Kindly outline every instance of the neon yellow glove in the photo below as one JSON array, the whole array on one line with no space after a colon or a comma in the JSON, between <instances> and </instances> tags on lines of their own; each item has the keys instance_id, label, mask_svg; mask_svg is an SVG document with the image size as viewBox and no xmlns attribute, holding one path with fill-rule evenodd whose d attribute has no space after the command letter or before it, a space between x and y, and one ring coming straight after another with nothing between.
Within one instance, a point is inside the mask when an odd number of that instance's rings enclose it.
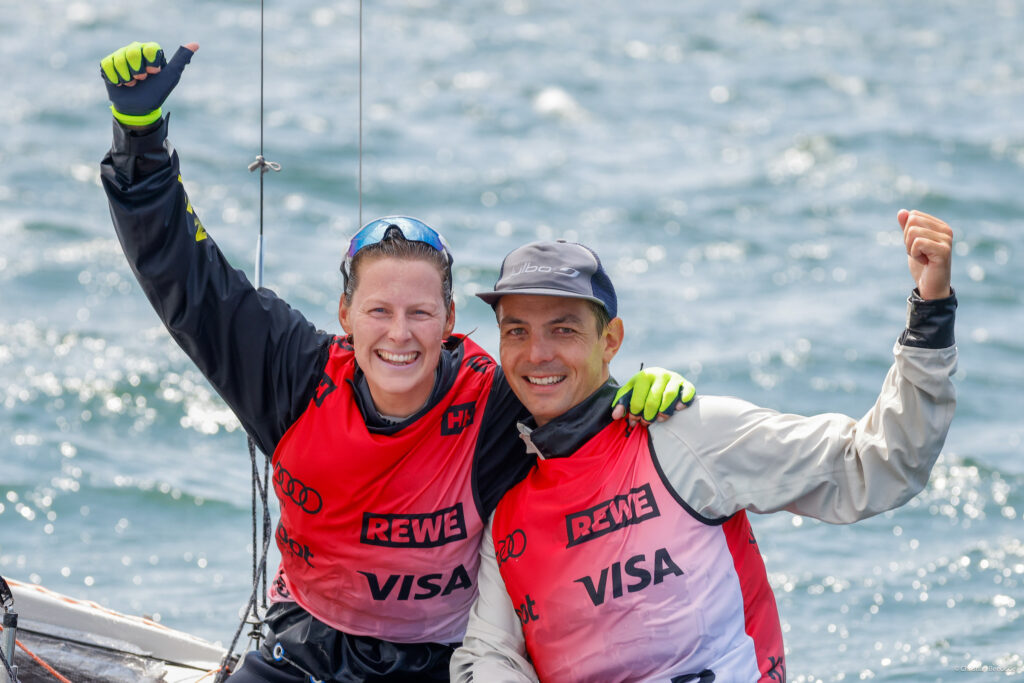
<instances>
[{"instance_id":1,"label":"neon yellow glove","mask_svg":"<svg viewBox=\"0 0 1024 683\"><path fill-rule=\"evenodd\" d=\"M159 120L162 114L161 106L178 82L186 64L191 60L194 50L181 46L170 61L166 61L163 51L158 43L152 42L142 43L134 42L115 51L101 60L101 74L107 89L113 115L119 121L128 125L146 125Z\"/></svg>"},{"instance_id":2,"label":"neon yellow glove","mask_svg":"<svg viewBox=\"0 0 1024 683\"><path fill-rule=\"evenodd\" d=\"M651 422L660 414L670 417L680 406L689 406L696 396L696 387L680 374L662 368L652 367L642 369L628 380L617 392L612 403L613 407L620 405L627 406L631 415L642 415L644 420Z\"/></svg>"}]
</instances>

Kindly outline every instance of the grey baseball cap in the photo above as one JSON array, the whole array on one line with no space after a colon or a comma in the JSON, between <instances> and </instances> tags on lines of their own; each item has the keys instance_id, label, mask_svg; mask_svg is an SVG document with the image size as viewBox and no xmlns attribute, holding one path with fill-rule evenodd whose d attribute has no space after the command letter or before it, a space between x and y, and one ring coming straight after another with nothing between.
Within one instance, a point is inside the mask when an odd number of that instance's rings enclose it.
<instances>
[{"instance_id":1,"label":"grey baseball cap","mask_svg":"<svg viewBox=\"0 0 1024 683\"><path fill-rule=\"evenodd\" d=\"M552 296L585 299L603 306L611 319L617 316L617 299L614 288L596 253L584 245L559 240L534 242L515 249L506 256L493 291L476 293L477 297L494 307L502 296L510 294Z\"/></svg>"}]
</instances>

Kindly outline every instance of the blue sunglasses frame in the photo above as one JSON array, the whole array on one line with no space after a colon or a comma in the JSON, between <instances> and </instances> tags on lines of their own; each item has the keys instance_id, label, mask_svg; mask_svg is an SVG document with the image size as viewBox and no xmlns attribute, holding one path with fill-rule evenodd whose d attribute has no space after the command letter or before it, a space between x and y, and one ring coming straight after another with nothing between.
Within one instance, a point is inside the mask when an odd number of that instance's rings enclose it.
<instances>
[{"instance_id":1,"label":"blue sunglasses frame","mask_svg":"<svg viewBox=\"0 0 1024 683\"><path fill-rule=\"evenodd\" d=\"M383 241L390 229L396 229L408 241L424 243L447 256L449 268L453 262L453 257L448 243L441 234L418 219L402 216L387 216L372 221L359 230L351 239L346 255L345 262L346 269L355 255L364 248Z\"/></svg>"}]
</instances>

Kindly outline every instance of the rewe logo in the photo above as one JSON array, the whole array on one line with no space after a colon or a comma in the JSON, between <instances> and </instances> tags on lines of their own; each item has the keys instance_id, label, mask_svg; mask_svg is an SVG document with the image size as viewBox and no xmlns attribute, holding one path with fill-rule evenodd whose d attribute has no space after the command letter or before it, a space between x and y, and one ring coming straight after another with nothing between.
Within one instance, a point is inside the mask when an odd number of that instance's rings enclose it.
<instances>
[{"instance_id":1,"label":"rewe logo","mask_svg":"<svg viewBox=\"0 0 1024 683\"><path fill-rule=\"evenodd\" d=\"M571 547L604 535L621 528L639 523L651 518L658 517L660 513L650 484L645 484L624 494L618 495L595 506L566 516L566 524L568 540L567 547Z\"/></svg>"},{"instance_id":2,"label":"rewe logo","mask_svg":"<svg viewBox=\"0 0 1024 683\"><path fill-rule=\"evenodd\" d=\"M391 595L397 584L398 588L396 599L402 601L408 600L411 596L413 600L421 600L433 598L439 595L444 596L458 589L470 589L473 585L468 573L464 566L460 564L452 572L442 587L441 583L445 574L439 573L417 576L409 574L403 575L389 575L382 584L379 577L375 573L358 570L366 577L371 594L374 600L381 601L385 600ZM414 584L418 590L415 594L412 592Z\"/></svg>"},{"instance_id":3,"label":"rewe logo","mask_svg":"<svg viewBox=\"0 0 1024 683\"><path fill-rule=\"evenodd\" d=\"M629 558L625 563L615 562L609 567L603 568L597 580L589 575L573 581L584 586L595 607L603 604L607 596L608 582L609 576L611 580L611 595L613 599L622 597L625 591L631 593L638 592L652 585L661 584L668 575L680 576L684 573L673 561L665 547L655 551L651 570L642 565L646 562L646 555L640 554ZM623 574L637 581L623 585Z\"/></svg>"},{"instance_id":4,"label":"rewe logo","mask_svg":"<svg viewBox=\"0 0 1024 683\"><path fill-rule=\"evenodd\" d=\"M528 261L513 266L508 273L503 276L508 277L514 277L522 274L537 273L547 273L561 275L572 278L580 276L580 271L568 266L563 266L555 268L551 266L533 264Z\"/></svg>"},{"instance_id":5,"label":"rewe logo","mask_svg":"<svg viewBox=\"0 0 1024 683\"><path fill-rule=\"evenodd\" d=\"M467 533L462 502L454 506L429 513L417 514L388 514L364 512L361 533L361 543L389 547L403 547L426 548L439 546L467 538Z\"/></svg>"}]
</instances>

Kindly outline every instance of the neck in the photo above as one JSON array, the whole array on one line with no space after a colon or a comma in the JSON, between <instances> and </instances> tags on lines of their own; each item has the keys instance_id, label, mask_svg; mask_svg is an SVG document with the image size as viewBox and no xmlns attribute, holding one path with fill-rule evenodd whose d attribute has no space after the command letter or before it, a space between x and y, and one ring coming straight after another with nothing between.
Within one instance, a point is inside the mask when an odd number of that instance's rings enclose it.
<instances>
[{"instance_id":1,"label":"neck","mask_svg":"<svg viewBox=\"0 0 1024 683\"><path fill-rule=\"evenodd\" d=\"M532 430L530 438L533 445L544 458L568 457L587 441L611 423L611 400L619 386L613 380L604 384L587 398L561 415ZM530 427L529 420L525 426Z\"/></svg>"},{"instance_id":2,"label":"neck","mask_svg":"<svg viewBox=\"0 0 1024 683\"><path fill-rule=\"evenodd\" d=\"M401 421L411 416L420 410L428 401L431 387L425 392L417 392L413 394L393 394L376 391L371 385L370 392L374 407L382 417L391 418Z\"/></svg>"}]
</instances>

